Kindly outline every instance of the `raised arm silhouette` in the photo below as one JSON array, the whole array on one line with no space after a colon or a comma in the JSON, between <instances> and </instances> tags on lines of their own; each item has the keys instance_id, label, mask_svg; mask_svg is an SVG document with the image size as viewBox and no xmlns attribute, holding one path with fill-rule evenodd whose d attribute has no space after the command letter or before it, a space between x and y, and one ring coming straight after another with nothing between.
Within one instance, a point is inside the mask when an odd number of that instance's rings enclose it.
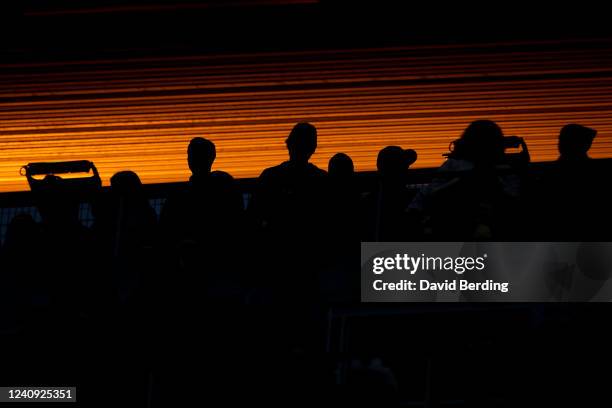
<instances>
[{"instance_id":1,"label":"raised arm silhouette","mask_svg":"<svg viewBox=\"0 0 612 408\"><path fill-rule=\"evenodd\" d=\"M457 140L451 143L451 151L447 155L447 160L438 170L438 176L429 184L422 189L410 206L410 210L422 211L421 215L424 222L424 232L437 239L458 240L503 239L519 233L522 217L519 199L521 192L521 172L529 158L526 145L522 138L514 137L505 137L501 129L495 122L488 120L478 120L471 123ZM522 146L523 152L517 157L506 155L505 151L507 146ZM506 166L517 167L515 171Z\"/></svg>"}]
</instances>

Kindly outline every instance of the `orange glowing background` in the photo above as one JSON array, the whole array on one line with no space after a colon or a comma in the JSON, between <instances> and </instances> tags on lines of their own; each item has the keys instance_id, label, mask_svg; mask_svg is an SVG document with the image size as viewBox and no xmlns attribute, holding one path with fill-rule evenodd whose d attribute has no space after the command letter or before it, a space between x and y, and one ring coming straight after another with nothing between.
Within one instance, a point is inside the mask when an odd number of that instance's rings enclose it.
<instances>
[{"instance_id":1,"label":"orange glowing background","mask_svg":"<svg viewBox=\"0 0 612 408\"><path fill-rule=\"evenodd\" d=\"M0 191L27 190L27 182L17 171L27 162L87 159L95 162L106 184L114 171L134 169L145 183L181 181L187 179L186 148L192 136L206 136L217 144L215 168L227 170L236 177L255 177L265 168L286 159L284 139L295 121L312 121L319 130L319 148L312 161L323 168L336 151L350 154L358 170L374 170L377 151L390 143L419 151L418 167L439 166L449 144L472 119L489 118L498 121L506 133L525 137L536 162L556 159L556 136L563 123L576 122L596 128L600 132L591 151L593 157L612 157L612 40L591 40L582 42L435 46L380 49L296 52L240 55L147 58L8 65L0 66Z\"/></svg>"}]
</instances>

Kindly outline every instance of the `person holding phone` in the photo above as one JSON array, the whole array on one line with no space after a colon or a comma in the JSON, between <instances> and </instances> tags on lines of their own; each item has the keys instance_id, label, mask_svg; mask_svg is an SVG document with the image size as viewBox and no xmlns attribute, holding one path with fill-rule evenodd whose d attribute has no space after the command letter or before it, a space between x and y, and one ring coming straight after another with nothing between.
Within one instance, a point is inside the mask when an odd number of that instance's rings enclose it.
<instances>
[{"instance_id":1,"label":"person holding phone","mask_svg":"<svg viewBox=\"0 0 612 408\"><path fill-rule=\"evenodd\" d=\"M421 189L408 207L409 212L418 213L421 217L425 235L452 240L492 239L506 237L514 233L520 223L515 223L519 217L519 200L522 187L522 171L530 161L527 145L523 138L515 136L505 137L501 129L495 122L488 120L478 120L471 123L465 130L460 137L451 143L450 152L443 155L448 158L437 171L438 175L431 183ZM508 154L507 149L520 148L521 152Z\"/></svg>"}]
</instances>

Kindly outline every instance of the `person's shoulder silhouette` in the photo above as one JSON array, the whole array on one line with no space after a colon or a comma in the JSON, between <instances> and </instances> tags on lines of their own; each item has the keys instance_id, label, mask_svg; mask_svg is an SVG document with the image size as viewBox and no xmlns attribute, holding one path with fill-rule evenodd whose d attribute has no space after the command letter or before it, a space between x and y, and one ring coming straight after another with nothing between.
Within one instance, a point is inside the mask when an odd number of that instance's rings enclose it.
<instances>
[{"instance_id":1,"label":"person's shoulder silhouette","mask_svg":"<svg viewBox=\"0 0 612 408\"><path fill-rule=\"evenodd\" d=\"M506 236L514 232L516 219L520 217L517 207L517 200L520 195L521 184L518 172L529 159L527 147L523 139L519 137L506 137L498 124L490 120L478 120L469 124L460 137L451 143L451 150L445 163L439 168L437 177L420 191L411 205L411 209L422 210L429 223L424 228L443 239L483 239ZM506 152L506 144L523 148L518 161L513 162Z\"/></svg>"},{"instance_id":2,"label":"person's shoulder silhouette","mask_svg":"<svg viewBox=\"0 0 612 408\"><path fill-rule=\"evenodd\" d=\"M595 186L590 184L597 176L596 172L597 161L591 159L588 153L597 134L597 130L577 124L567 124L560 131L558 139L558 145L559 157L552 167L552 173L547 174L545 182L549 184L551 188L561 190L575 189L589 185L588 190ZM567 183L578 183L574 186L563 186Z\"/></svg>"},{"instance_id":3,"label":"person's shoulder silhouette","mask_svg":"<svg viewBox=\"0 0 612 408\"><path fill-rule=\"evenodd\" d=\"M197 181L202 178L209 176L211 172L212 166L216 158L216 145L211 141L202 137L195 137L190 142L188 146L188 165L192 175L190 179L192 181Z\"/></svg>"},{"instance_id":4,"label":"person's shoulder silhouette","mask_svg":"<svg viewBox=\"0 0 612 408\"><path fill-rule=\"evenodd\" d=\"M452 144L453 149L448 156L449 160L461 160L469 163L470 167L483 168L490 168L498 164L503 160L504 154L504 136L502 131L498 124L490 120L476 120L468 125L459 139L455 140Z\"/></svg>"},{"instance_id":5,"label":"person's shoulder silhouette","mask_svg":"<svg viewBox=\"0 0 612 408\"><path fill-rule=\"evenodd\" d=\"M207 190L202 192L210 195L221 193L228 189L232 188L234 184L234 179L229 173L219 170L212 171L212 167L216 157L216 145L211 141L201 137L195 137L190 142L188 148L188 165L191 172L189 183L192 192L198 192L198 190Z\"/></svg>"},{"instance_id":6,"label":"person's shoulder silhouette","mask_svg":"<svg viewBox=\"0 0 612 408\"><path fill-rule=\"evenodd\" d=\"M366 240L387 241L403 241L409 233L405 211L413 198L414 192L407 187L410 166L417 161L417 152L411 149L405 149L399 146L387 146L379 151L376 162L378 183L376 189L364 197L361 203L362 219L362 239Z\"/></svg>"},{"instance_id":7,"label":"person's shoulder silhouette","mask_svg":"<svg viewBox=\"0 0 612 408\"><path fill-rule=\"evenodd\" d=\"M380 150L377 157L377 170L380 180L403 180L406 176L409 168L417 159L417 153L412 149L404 149L398 146L388 146Z\"/></svg>"},{"instance_id":8,"label":"person's shoulder silhouette","mask_svg":"<svg viewBox=\"0 0 612 408\"><path fill-rule=\"evenodd\" d=\"M597 133L597 130L577 124L568 124L563 127L560 132L558 142L559 157L558 161L566 164L583 162L589 159L588 152Z\"/></svg>"},{"instance_id":9,"label":"person's shoulder silhouette","mask_svg":"<svg viewBox=\"0 0 612 408\"><path fill-rule=\"evenodd\" d=\"M260 177L265 180L290 182L299 180L299 179L325 175L327 173L309 161L317 147L317 130L312 124L305 122L300 122L293 127L285 142L290 159L278 165L264 170Z\"/></svg>"},{"instance_id":10,"label":"person's shoulder silhouette","mask_svg":"<svg viewBox=\"0 0 612 408\"><path fill-rule=\"evenodd\" d=\"M289 156L288 160L276 166L265 169L259 178L258 204L265 206L283 203L283 199L294 198L298 200L307 199L314 193L319 182L327 173L309 161L317 146L317 130L311 123L302 122L295 125L285 141Z\"/></svg>"},{"instance_id":11,"label":"person's shoulder silhouette","mask_svg":"<svg viewBox=\"0 0 612 408\"><path fill-rule=\"evenodd\" d=\"M235 186L235 179L228 173L217 170L213 171L212 167L216 157L216 146L212 141L202 137L195 137L190 142L187 149L187 162L191 175L185 188L167 199L162 211L161 222L164 235L172 241L192 240L198 242L211 239L227 230L228 224L234 224L242 209L242 198Z\"/></svg>"},{"instance_id":12,"label":"person's shoulder silhouette","mask_svg":"<svg viewBox=\"0 0 612 408\"><path fill-rule=\"evenodd\" d=\"M189 194L188 199L196 202L202 212L210 211L212 216L226 215L231 216L236 215L231 213L242 209L242 200L235 186L235 179L229 173L219 170L212 170L212 166L216 158L216 145L211 141L201 137L196 137L191 140L188 149L188 164L192 174L189 180Z\"/></svg>"},{"instance_id":13,"label":"person's shoulder silhouette","mask_svg":"<svg viewBox=\"0 0 612 408\"><path fill-rule=\"evenodd\" d=\"M111 177L111 193L118 202L121 220L122 224L127 227L127 232L134 232L136 228L140 229L147 234L153 230L157 220L156 214L144 193L142 182L137 174L132 171L120 171Z\"/></svg>"},{"instance_id":14,"label":"person's shoulder silhouette","mask_svg":"<svg viewBox=\"0 0 612 408\"><path fill-rule=\"evenodd\" d=\"M276 166L265 169L258 179L257 189L252 201L251 208L262 224L286 231L296 231L305 228L308 223L321 222L320 216L324 205L324 199L326 188L327 173L309 161L317 147L317 130L311 123L301 122L293 127L285 141L289 157L288 160Z\"/></svg>"},{"instance_id":15,"label":"person's shoulder silhouette","mask_svg":"<svg viewBox=\"0 0 612 408\"><path fill-rule=\"evenodd\" d=\"M609 200L603 187L608 181L605 161L592 160L588 154L597 133L595 129L573 123L564 126L560 131L558 138L559 159L541 174L535 201L537 205L538 223L544 238L552 237L556 239L577 240L594 240L608 229L610 223L608 213Z\"/></svg>"},{"instance_id":16,"label":"person's shoulder silhouette","mask_svg":"<svg viewBox=\"0 0 612 408\"><path fill-rule=\"evenodd\" d=\"M338 242L346 241L346 238L353 239L358 239L358 232L357 223L360 195L355 172L355 167L352 158L345 153L340 152L331 157L328 163L329 193L329 203L330 207L329 222L332 227L337 229L332 236L339 236Z\"/></svg>"}]
</instances>

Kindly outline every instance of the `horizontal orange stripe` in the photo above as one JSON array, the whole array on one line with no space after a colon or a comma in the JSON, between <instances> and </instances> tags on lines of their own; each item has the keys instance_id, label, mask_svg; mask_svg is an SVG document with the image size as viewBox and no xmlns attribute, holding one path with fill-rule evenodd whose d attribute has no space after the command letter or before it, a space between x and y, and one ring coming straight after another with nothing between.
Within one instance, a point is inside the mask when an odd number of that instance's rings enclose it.
<instances>
[{"instance_id":1,"label":"horizontal orange stripe","mask_svg":"<svg viewBox=\"0 0 612 408\"><path fill-rule=\"evenodd\" d=\"M4 65L0 70L0 191L27 190L27 184L17 171L27 162L87 159L95 162L105 182L118 170L133 169L145 183L180 181L189 177L184 153L191 136L207 136L216 143L218 152L215 168L227 170L237 177L256 177L263 169L286 159L284 139L295 121L310 120L319 128L319 147L312 161L324 168L331 155L341 151L351 155L358 170L374 170L377 151L392 143L419 151L418 167L438 166L443 160L442 154L470 121L485 117L498 121L506 133L525 136L535 161L556 159L556 135L563 124L577 121L600 131L591 151L593 157L612 157L612 41L603 39L586 42L434 46L359 50L318 51L194 57L92 61L75 61L61 66L53 63Z\"/></svg>"}]
</instances>

